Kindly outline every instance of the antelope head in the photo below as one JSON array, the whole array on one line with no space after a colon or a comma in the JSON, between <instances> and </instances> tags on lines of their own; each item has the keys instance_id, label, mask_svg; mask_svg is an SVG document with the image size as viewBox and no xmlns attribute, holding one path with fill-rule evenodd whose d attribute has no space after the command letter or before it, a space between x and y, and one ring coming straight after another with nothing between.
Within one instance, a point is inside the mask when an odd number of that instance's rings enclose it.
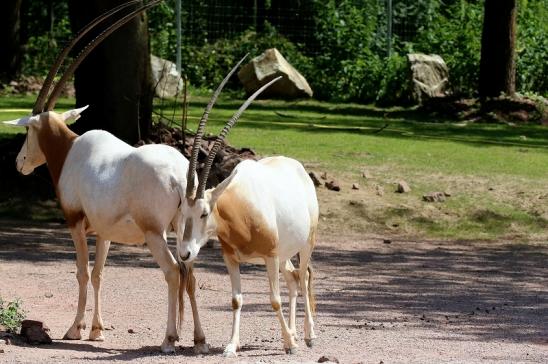
<instances>
[{"instance_id":1,"label":"antelope head","mask_svg":"<svg viewBox=\"0 0 548 364\"><path fill-rule=\"evenodd\" d=\"M17 169L21 174L26 175L31 173L38 167L46 162L46 158L42 149L40 134L49 133L55 133L59 126L69 121L78 119L80 115L88 106L72 110L59 114L52 111L29 116L3 123L14 126L25 127L27 130L25 141L16 159L16 165Z\"/></svg>"},{"instance_id":2,"label":"antelope head","mask_svg":"<svg viewBox=\"0 0 548 364\"><path fill-rule=\"evenodd\" d=\"M200 249L215 232L216 227L212 212L216 202L235 176L235 172L214 188L206 190L206 184L213 161L227 134L245 110L257 96L272 84L282 77L277 77L266 84L249 97L226 124L218 136L210 151L204 167L198 180L198 187L195 189L195 178L198 154L202 138L209 114L219 94L226 83L246 57L243 57L240 61L223 80L213 95L204 112L199 124L195 137L188 171L186 192L180 191L182 201L179 207L177 237L177 254L179 262L187 264L192 262L198 254Z\"/></svg>"},{"instance_id":3,"label":"antelope head","mask_svg":"<svg viewBox=\"0 0 548 364\"><path fill-rule=\"evenodd\" d=\"M82 38L86 34L108 19L134 5L141 3L141 0L131 0L116 7L94 19L81 30L70 40L65 48L58 54L54 63L50 69L35 102L31 115L19 119L3 122L9 125L23 127L27 129L26 139L16 159L17 170L24 175L30 174L37 167L45 163L46 159L39 142L39 136L47 128L49 133L55 133L69 121L78 119L87 106L65 112L60 114L53 111L57 100L66 83L72 76L75 70L91 51L107 37L123 25L146 10L160 3L163 0L153 0L144 5L139 6L116 21L101 32L85 46L66 68L59 80L51 90L55 77L69 53Z\"/></svg>"}]
</instances>

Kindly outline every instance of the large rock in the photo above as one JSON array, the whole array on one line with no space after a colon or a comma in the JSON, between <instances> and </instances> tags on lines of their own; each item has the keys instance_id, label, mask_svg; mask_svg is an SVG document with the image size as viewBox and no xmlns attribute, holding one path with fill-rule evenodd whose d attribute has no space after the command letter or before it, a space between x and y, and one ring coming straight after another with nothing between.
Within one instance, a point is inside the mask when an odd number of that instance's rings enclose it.
<instances>
[{"instance_id":1,"label":"large rock","mask_svg":"<svg viewBox=\"0 0 548 364\"><path fill-rule=\"evenodd\" d=\"M151 55L151 64L153 81L155 86L155 93L159 98L173 97L183 90L183 81L173 62Z\"/></svg>"},{"instance_id":2,"label":"large rock","mask_svg":"<svg viewBox=\"0 0 548 364\"><path fill-rule=\"evenodd\" d=\"M407 55L412 74L412 95L415 100L420 103L428 99L436 97L443 97L447 95L449 91L449 83L448 79L449 75L448 67L442 58L438 55L430 55L415 53Z\"/></svg>"},{"instance_id":3,"label":"large rock","mask_svg":"<svg viewBox=\"0 0 548 364\"><path fill-rule=\"evenodd\" d=\"M276 48L272 48L266 50L263 54L253 59L238 72L238 76L247 93L252 93L277 76L284 76L281 80L275 83L261 94L262 97L279 97L289 99L308 97L312 96L313 92L305 78L290 64Z\"/></svg>"},{"instance_id":4,"label":"large rock","mask_svg":"<svg viewBox=\"0 0 548 364\"><path fill-rule=\"evenodd\" d=\"M44 323L40 321L30 320L23 320L21 328L21 336L25 337L27 341L31 344L51 344L52 340L49 334L50 330Z\"/></svg>"}]
</instances>

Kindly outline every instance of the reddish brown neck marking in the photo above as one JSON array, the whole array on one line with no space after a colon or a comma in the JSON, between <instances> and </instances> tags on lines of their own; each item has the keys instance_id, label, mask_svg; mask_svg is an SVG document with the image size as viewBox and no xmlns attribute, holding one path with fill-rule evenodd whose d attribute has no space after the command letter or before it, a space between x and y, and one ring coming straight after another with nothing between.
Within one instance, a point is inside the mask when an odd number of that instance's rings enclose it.
<instances>
[{"instance_id":1,"label":"reddish brown neck marking","mask_svg":"<svg viewBox=\"0 0 548 364\"><path fill-rule=\"evenodd\" d=\"M38 132L38 140L39 146L45 156L47 165L55 188L57 193L57 187L61 172L67 155L75 139L79 136L71 131L61 119L55 114L50 112L41 116L40 125Z\"/></svg>"}]
</instances>

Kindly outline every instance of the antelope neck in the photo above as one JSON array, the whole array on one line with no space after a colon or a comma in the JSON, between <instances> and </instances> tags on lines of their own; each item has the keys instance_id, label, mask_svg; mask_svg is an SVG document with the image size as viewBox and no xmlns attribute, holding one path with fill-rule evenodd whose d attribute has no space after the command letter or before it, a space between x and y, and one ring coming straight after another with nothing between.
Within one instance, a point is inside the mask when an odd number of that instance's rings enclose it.
<instances>
[{"instance_id":1,"label":"antelope neck","mask_svg":"<svg viewBox=\"0 0 548 364\"><path fill-rule=\"evenodd\" d=\"M45 156L48 169L50 173L56 192L59 179L67 156L74 142L78 135L69 129L64 122L53 116L50 112L50 117L45 120L41 120L41 126L38 131L38 140L39 146Z\"/></svg>"}]
</instances>

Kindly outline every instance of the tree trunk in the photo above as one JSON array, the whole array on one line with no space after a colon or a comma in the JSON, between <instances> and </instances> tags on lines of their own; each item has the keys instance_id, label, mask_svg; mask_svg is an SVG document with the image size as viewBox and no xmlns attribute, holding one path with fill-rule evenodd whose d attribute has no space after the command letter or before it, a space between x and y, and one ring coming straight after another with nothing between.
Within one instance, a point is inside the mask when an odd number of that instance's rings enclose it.
<instances>
[{"instance_id":1,"label":"tree trunk","mask_svg":"<svg viewBox=\"0 0 548 364\"><path fill-rule=\"evenodd\" d=\"M104 129L131 144L147 135L151 124L153 85L150 62L148 31L146 13L134 19L113 33L85 59L75 73L75 87L78 106L91 105L72 128L79 133L93 129ZM127 0L97 0L89 1L69 0L69 10L72 29L76 32L97 16L122 3ZM101 30L105 27L100 25Z\"/></svg>"},{"instance_id":2,"label":"tree trunk","mask_svg":"<svg viewBox=\"0 0 548 364\"><path fill-rule=\"evenodd\" d=\"M2 0L0 3L0 12L3 16L2 22L0 22L0 82L8 82L14 79L18 74L20 70L20 61L21 57L20 46L20 10L22 0Z\"/></svg>"},{"instance_id":3,"label":"tree trunk","mask_svg":"<svg viewBox=\"0 0 548 364\"><path fill-rule=\"evenodd\" d=\"M482 35L479 90L480 98L484 99L488 97L497 97L503 92L509 95L514 95L515 91L515 49L516 17L517 13L516 0L485 0L483 31Z\"/></svg>"}]
</instances>

